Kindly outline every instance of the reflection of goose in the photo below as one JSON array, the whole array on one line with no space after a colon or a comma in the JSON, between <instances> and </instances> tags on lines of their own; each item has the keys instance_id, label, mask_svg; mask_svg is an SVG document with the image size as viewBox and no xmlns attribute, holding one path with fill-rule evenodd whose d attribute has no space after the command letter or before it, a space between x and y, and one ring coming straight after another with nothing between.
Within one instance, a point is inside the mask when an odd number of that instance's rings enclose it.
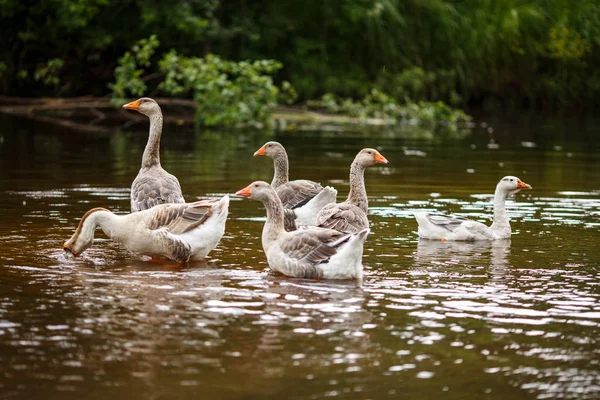
<instances>
[{"instance_id":1,"label":"reflection of goose","mask_svg":"<svg viewBox=\"0 0 600 400\"><path fill-rule=\"evenodd\" d=\"M149 138L143 155L141 168L131 187L131 212L135 212L145 210L159 204L172 203L185 203L178 179L163 169L160 163L160 141L163 123L163 117L162 112L158 104L152 98L141 98L133 102L124 105L123 108L131 110L135 110L149 117L150 121L150 125Z\"/></svg>"},{"instance_id":2,"label":"reflection of goose","mask_svg":"<svg viewBox=\"0 0 600 400\"><path fill-rule=\"evenodd\" d=\"M511 242L509 238L504 240L497 240L491 243L490 262L489 271L493 278L499 278L503 277L506 273L508 265L508 261L507 258L510 251L510 246Z\"/></svg>"},{"instance_id":3,"label":"reflection of goose","mask_svg":"<svg viewBox=\"0 0 600 400\"><path fill-rule=\"evenodd\" d=\"M461 241L446 241L448 242L425 240L419 240L415 254L415 260L419 265L444 264L458 264L471 265L489 252L490 256L490 267L497 271L506 267L507 257L511 242L508 238L503 240L496 240L491 243L486 241L467 242Z\"/></svg>"},{"instance_id":4,"label":"reflection of goose","mask_svg":"<svg viewBox=\"0 0 600 400\"><path fill-rule=\"evenodd\" d=\"M95 208L90 210L83 216L75 233L63 246L64 250L76 255L80 254L92 245L96 228L100 227L108 237L122 244L130 251L144 255L170 259L177 261L184 261L202 259L215 248L224 233L226 219L228 213L229 197L225 196L219 200L205 200L192 203L180 204L164 204L156 206L150 209L125 215L117 215L104 208Z\"/></svg>"},{"instance_id":5,"label":"reflection of goose","mask_svg":"<svg viewBox=\"0 0 600 400\"><path fill-rule=\"evenodd\" d=\"M423 239L468 241L504 239L510 238L511 234L511 229L505 207L505 202L507 197L518 192L523 189L531 189L531 186L523 182L519 178L512 176L506 176L500 180L496 188L493 204L494 210L494 223L489 227L479 222L460 218L456 218L440 215L425 213L415 213L415 217L419 226L418 231L419 236Z\"/></svg>"},{"instance_id":6,"label":"reflection of goose","mask_svg":"<svg viewBox=\"0 0 600 400\"><path fill-rule=\"evenodd\" d=\"M365 187L364 174L365 168L377 164L389 164L388 160L380 154L376 149L366 148L360 151L356 156L350 168L350 190L347 198L345 202L334 204L329 204L322 208L315 220L315 225L321 227L339 230L339 231L355 233L369 228L369 223L367 215L368 209L368 199Z\"/></svg>"},{"instance_id":7,"label":"reflection of goose","mask_svg":"<svg viewBox=\"0 0 600 400\"><path fill-rule=\"evenodd\" d=\"M284 210L276 191L266 182L258 181L235 193L239 195L260 201L265 205L267 217L262 234L262 245L270 267L274 270L289 276L300 278L351 279L362 279L362 262L363 246L369 232L368 228L356 234L346 234L335 230L316 227L312 226L289 232L284 229Z\"/></svg>"},{"instance_id":8,"label":"reflection of goose","mask_svg":"<svg viewBox=\"0 0 600 400\"><path fill-rule=\"evenodd\" d=\"M289 181L289 163L287 154L284 147L278 142L271 141L266 143L258 150L254 154L254 156L267 156L273 159L274 167L274 175L271 185L276 191L285 209L293 210L292 213L287 212L285 222L286 230L294 230L298 226L302 226L313 225L315 217L321 208L327 204L335 202L338 191L330 187L323 188L319 183L308 180L297 180Z\"/></svg>"}]
</instances>

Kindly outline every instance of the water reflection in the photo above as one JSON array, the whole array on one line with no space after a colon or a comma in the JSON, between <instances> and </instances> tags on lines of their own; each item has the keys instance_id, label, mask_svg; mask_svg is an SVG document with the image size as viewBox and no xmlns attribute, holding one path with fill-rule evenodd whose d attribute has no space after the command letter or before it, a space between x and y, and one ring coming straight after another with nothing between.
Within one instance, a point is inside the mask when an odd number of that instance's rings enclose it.
<instances>
[{"instance_id":1,"label":"water reflection","mask_svg":"<svg viewBox=\"0 0 600 400\"><path fill-rule=\"evenodd\" d=\"M358 149L377 143L394 164L392 169L367 173L372 232L365 245L365 282L361 288L352 283L289 279L269 272L259 241L265 211L251 202L232 201L226 235L207 261L179 267L145 262L99 235L98 242L84 258L68 259L60 247L87 209L100 205L120 213L129 210L128 188L137 171L145 135L121 133L109 139L72 136L68 145L58 136L35 135L30 145L6 132L0 160L0 265L0 387L7 397L96 398L196 398L201 391L203 397L223 399L286 397L292 399L335 397L352 398L431 398L435 396L463 398L597 398L600 394L600 312L599 193L590 183L600 181L597 159L582 146L571 158L546 158L541 140L525 159L505 138L500 148L487 151L488 135L473 148L474 138L453 142L357 137L341 134L315 137L223 134L165 135L163 165L180 178L187 200L226 193L272 174L268 166L253 161L252 151L270 138L284 142L295 167L292 175L339 186L341 198L346 195L347 165ZM489 184L498 180L500 161L504 170L524 171L537 192L520 197L511 207L512 241L468 243L417 240L414 209L455 213L489 223ZM108 158L110 167L98 168Z\"/></svg>"},{"instance_id":2,"label":"water reflection","mask_svg":"<svg viewBox=\"0 0 600 400\"><path fill-rule=\"evenodd\" d=\"M484 241L467 242L461 241L443 241L419 239L414 257L415 259L415 265L441 265L443 266L451 264L471 265L481 263L481 259L488 255L490 271L504 270L507 266L507 256L509 252L511 243L510 239L506 240Z\"/></svg>"}]
</instances>

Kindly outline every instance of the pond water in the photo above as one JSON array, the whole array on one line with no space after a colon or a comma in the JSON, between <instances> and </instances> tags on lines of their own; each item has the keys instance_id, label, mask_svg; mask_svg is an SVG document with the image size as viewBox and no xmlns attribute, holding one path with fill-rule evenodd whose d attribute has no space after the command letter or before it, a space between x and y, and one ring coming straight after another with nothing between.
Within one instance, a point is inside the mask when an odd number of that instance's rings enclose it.
<instances>
[{"instance_id":1,"label":"pond water","mask_svg":"<svg viewBox=\"0 0 600 400\"><path fill-rule=\"evenodd\" d=\"M335 397L347 399L430 399L436 396L446 399L600 399L600 146L600 124L593 121L534 121L511 123L498 119L465 135L398 135L326 131L270 134L266 132L200 132L184 126L166 126L162 143L162 165L180 180L187 201L236 192L254 180L271 180L271 160L251 156L267 139L282 141L289 153L292 178L306 178L337 187L340 200L348 193L348 165L361 147L377 147L391 164L368 168L366 175L372 233L364 246L364 283L291 279L270 272L261 249L260 236L265 214L260 203L233 198L225 237L206 262L177 267L145 262L127 253L98 232L94 246L79 259L66 258L60 246L72 234L85 210L99 206L123 213L129 210L129 187L138 170L147 135L147 123L107 135L62 130L43 124L3 117L0 126L0 398L145 399L315 399ZM514 174L534 187L508 202L513 234L511 242L465 244L418 241L413 210L435 210L491 222L491 196L500 177Z\"/></svg>"}]
</instances>

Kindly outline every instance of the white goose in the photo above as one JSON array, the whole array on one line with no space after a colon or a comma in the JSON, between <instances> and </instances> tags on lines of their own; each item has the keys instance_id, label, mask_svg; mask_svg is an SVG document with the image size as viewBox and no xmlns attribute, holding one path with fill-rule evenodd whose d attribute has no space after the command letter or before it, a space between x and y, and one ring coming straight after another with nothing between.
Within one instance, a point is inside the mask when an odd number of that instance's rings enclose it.
<instances>
[{"instance_id":1,"label":"white goose","mask_svg":"<svg viewBox=\"0 0 600 400\"><path fill-rule=\"evenodd\" d=\"M130 110L135 110L149 117L150 123L149 138L143 154L141 168L131 187L131 212L135 212L145 210L160 204L175 203L185 203L179 182L177 178L163 169L160 163L160 141L163 123L163 118L162 111L154 99L144 97L124 105L123 108Z\"/></svg>"},{"instance_id":2,"label":"white goose","mask_svg":"<svg viewBox=\"0 0 600 400\"><path fill-rule=\"evenodd\" d=\"M94 208L85 213L72 237L64 243L63 248L74 255L79 255L92 245L96 228L101 228L108 237L126 247L129 251L143 255L183 262L205 258L217 245L224 233L230 197L225 196L218 200L204 200L192 203L158 205L150 209L125 215L117 215L104 208Z\"/></svg>"},{"instance_id":3,"label":"white goose","mask_svg":"<svg viewBox=\"0 0 600 400\"><path fill-rule=\"evenodd\" d=\"M349 234L330 229L314 227L306 227L293 231L286 231L284 227L284 210L281 202L275 190L266 182L256 181L235 194L260 201L264 204L267 212L267 217L262 234L262 245L270 268L285 275L298 278L351 279L361 280L363 268L362 263L363 246L370 229L365 229L355 234Z\"/></svg>"},{"instance_id":4,"label":"white goose","mask_svg":"<svg viewBox=\"0 0 600 400\"><path fill-rule=\"evenodd\" d=\"M322 208L316 216L314 225L321 227L334 229L345 232L350 232L355 233L370 227L367 215L368 211L368 199L365 186L364 173L366 167L378 164L387 164L390 162L376 150L371 148L363 148L356 156L351 165L349 181L350 183L350 190L347 198L344 202L335 204L329 204Z\"/></svg>"},{"instance_id":5,"label":"white goose","mask_svg":"<svg viewBox=\"0 0 600 400\"><path fill-rule=\"evenodd\" d=\"M281 201L284 208L292 211L286 211L285 218L285 224L286 230L293 230L300 226L304 226L313 225L317 214L325 205L336 202L337 190L328 186L323 188L321 184L310 180L289 180L289 163L287 153L284 147L279 142L271 141L266 143L258 150L254 154L254 156L267 156L272 158L274 166L274 174L271 185L276 191Z\"/></svg>"},{"instance_id":6,"label":"white goose","mask_svg":"<svg viewBox=\"0 0 600 400\"><path fill-rule=\"evenodd\" d=\"M515 176L506 176L501 179L496 187L493 204L494 216L492 225L488 227L482 223L461 218L457 218L434 214L424 213L416 213L414 214L418 224L418 233L421 238L446 241L447 240L466 241L506 239L511 237L511 229L508 217L506 213L505 202L507 197L518 192L523 189L533 189L530 185L525 183Z\"/></svg>"}]
</instances>

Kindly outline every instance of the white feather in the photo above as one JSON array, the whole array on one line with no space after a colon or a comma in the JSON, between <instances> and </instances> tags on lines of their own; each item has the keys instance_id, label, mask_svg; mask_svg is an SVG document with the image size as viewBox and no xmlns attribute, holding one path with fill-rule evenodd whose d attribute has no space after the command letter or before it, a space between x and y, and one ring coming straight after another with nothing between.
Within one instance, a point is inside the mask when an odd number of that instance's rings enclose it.
<instances>
[{"instance_id":1,"label":"white feather","mask_svg":"<svg viewBox=\"0 0 600 400\"><path fill-rule=\"evenodd\" d=\"M319 211L326 205L331 203L335 203L337 194L337 190L329 186L327 186L306 204L301 207L294 209L296 216L295 222L297 226L310 226L314 225L315 219Z\"/></svg>"}]
</instances>

